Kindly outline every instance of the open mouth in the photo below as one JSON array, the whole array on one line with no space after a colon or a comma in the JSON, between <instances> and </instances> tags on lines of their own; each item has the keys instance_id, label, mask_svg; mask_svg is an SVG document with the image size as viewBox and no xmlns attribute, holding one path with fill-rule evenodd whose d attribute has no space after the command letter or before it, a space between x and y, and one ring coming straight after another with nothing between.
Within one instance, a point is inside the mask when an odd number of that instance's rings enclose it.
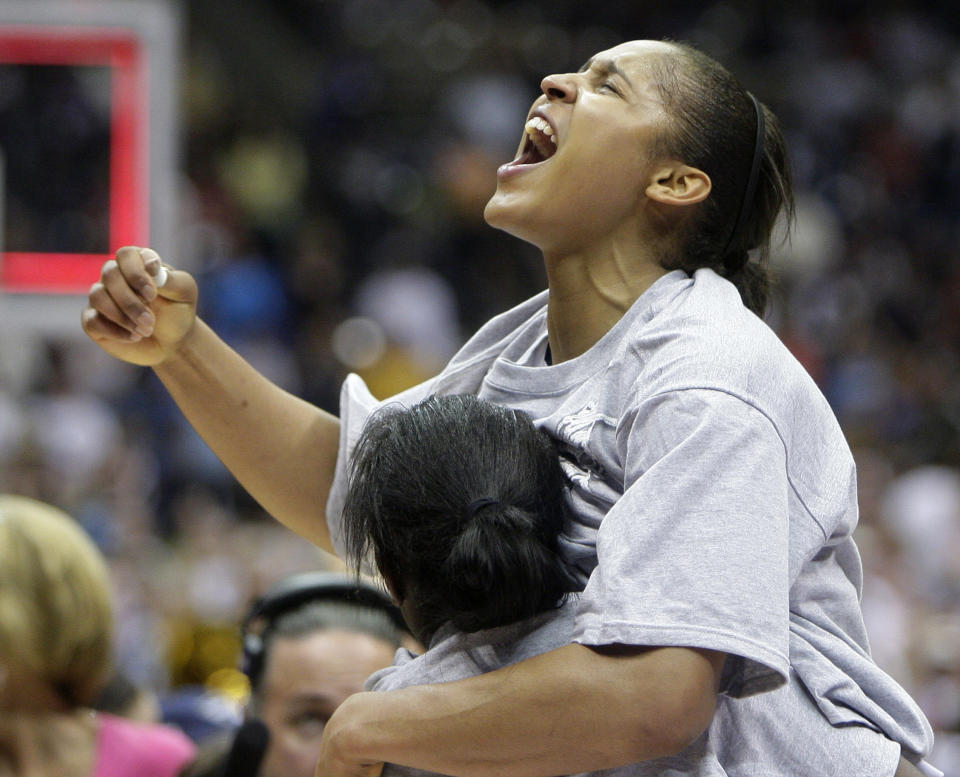
<instances>
[{"instance_id":1,"label":"open mouth","mask_svg":"<svg viewBox=\"0 0 960 777\"><path fill-rule=\"evenodd\" d=\"M553 129L547 121L537 115L528 120L525 126L526 139L517 162L518 165L536 164L544 161L555 155L557 148L557 140Z\"/></svg>"}]
</instances>

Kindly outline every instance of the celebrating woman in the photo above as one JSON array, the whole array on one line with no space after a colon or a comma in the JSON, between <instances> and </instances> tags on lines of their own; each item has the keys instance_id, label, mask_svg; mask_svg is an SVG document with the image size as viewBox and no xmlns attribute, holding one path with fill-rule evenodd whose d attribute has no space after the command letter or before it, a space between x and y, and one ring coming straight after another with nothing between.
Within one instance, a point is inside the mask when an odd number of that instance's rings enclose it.
<instances>
[{"instance_id":1,"label":"celebrating woman","mask_svg":"<svg viewBox=\"0 0 960 777\"><path fill-rule=\"evenodd\" d=\"M764 261L774 221L792 202L786 152L776 118L720 65L692 48L669 42L635 41L598 53L578 72L546 77L526 120L516 159L500 167L485 219L542 250L550 288L482 326L438 376L400 396L408 404L430 394L470 393L526 412L558 442L572 486L561 550L568 571L582 583L571 643L507 668L455 682L356 695L339 708L326 729L320 776L377 774L384 761L454 775L532 776L589 771L697 752L699 775L880 775L938 773L923 761L933 742L929 724L910 697L871 661L859 607L861 568L852 534L857 518L854 463L839 426L816 385L761 319L768 285ZM355 375L347 379L338 419L283 392L250 368L195 316L197 288L189 274L175 271L158 291L159 256L148 250L124 248L104 268L83 317L86 333L111 354L153 367L193 425L268 512L321 546L341 548L340 515L352 446L376 402Z\"/></svg>"}]
</instances>

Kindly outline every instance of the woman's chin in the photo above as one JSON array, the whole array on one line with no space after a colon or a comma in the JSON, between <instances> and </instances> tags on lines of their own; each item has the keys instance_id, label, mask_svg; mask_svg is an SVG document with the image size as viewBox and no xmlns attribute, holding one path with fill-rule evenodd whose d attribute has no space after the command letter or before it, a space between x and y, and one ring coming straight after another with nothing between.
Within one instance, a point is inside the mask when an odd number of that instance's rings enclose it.
<instances>
[{"instance_id":1,"label":"woman's chin","mask_svg":"<svg viewBox=\"0 0 960 777\"><path fill-rule=\"evenodd\" d=\"M484 218L487 224L494 228L505 232L525 241L534 242L530 238L528 220L523 219L520 206L515 196L507 195L497 190L487 203L484 210Z\"/></svg>"},{"instance_id":2,"label":"woman's chin","mask_svg":"<svg viewBox=\"0 0 960 777\"><path fill-rule=\"evenodd\" d=\"M491 226L497 228L501 228L500 224L503 208L503 194L497 189L487 202L484 209L483 215L486 222Z\"/></svg>"}]
</instances>

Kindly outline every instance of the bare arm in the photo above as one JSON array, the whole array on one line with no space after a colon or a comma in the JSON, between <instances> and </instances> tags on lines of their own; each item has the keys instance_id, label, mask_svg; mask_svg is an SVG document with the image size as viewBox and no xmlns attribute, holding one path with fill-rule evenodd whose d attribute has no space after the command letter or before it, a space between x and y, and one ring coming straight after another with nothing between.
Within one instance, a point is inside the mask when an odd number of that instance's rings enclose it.
<instances>
[{"instance_id":1,"label":"bare arm","mask_svg":"<svg viewBox=\"0 0 960 777\"><path fill-rule=\"evenodd\" d=\"M333 552L324 510L337 458L339 434L339 419L288 393L266 379L221 340L206 324L199 320L176 356L154 367L157 374L190 423L242 485L270 513L289 528L328 551Z\"/></svg>"},{"instance_id":2,"label":"bare arm","mask_svg":"<svg viewBox=\"0 0 960 777\"><path fill-rule=\"evenodd\" d=\"M633 648L622 646L596 649L572 644L505 668L467 680L352 696L337 710L325 729L317 777L376 776L383 761L463 777L536 777L598 770L675 754L692 742L708 727L713 715L724 655L710 651L681 648Z\"/></svg>"},{"instance_id":3,"label":"bare arm","mask_svg":"<svg viewBox=\"0 0 960 777\"><path fill-rule=\"evenodd\" d=\"M239 481L266 510L291 529L326 550L333 551L325 517L326 500L332 481L338 451L339 419L286 392L263 377L196 317L197 287L188 273L172 271L166 284L158 290L153 279L160 259L151 251L130 247L119 250L116 260L105 264L100 282L91 287L89 306L83 312L83 326L88 335L108 352L128 362L152 366L188 420Z\"/></svg>"}]
</instances>

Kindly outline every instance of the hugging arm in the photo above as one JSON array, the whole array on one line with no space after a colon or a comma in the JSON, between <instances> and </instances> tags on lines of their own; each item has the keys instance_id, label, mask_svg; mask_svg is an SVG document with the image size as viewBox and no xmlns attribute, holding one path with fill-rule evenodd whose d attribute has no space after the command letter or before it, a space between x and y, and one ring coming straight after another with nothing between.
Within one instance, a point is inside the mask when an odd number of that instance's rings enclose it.
<instances>
[{"instance_id":1,"label":"hugging arm","mask_svg":"<svg viewBox=\"0 0 960 777\"><path fill-rule=\"evenodd\" d=\"M464 680L350 697L327 723L317 777L370 777L379 773L379 765L386 762L463 777L536 777L596 770L675 754L699 737L712 720L725 654L704 650L680 648L589 647L573 643L497 671Z\"/></svg>"}]
</instances>

